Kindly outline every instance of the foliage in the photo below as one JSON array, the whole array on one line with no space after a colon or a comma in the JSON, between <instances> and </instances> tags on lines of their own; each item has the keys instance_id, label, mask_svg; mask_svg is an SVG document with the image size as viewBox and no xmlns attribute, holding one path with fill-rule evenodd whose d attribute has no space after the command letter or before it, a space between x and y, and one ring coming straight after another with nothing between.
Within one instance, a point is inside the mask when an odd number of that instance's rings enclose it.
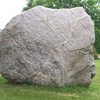
<instances>
[{"instance_id":1,"label":"foliage","mask_svg":"<svg viewBox=\"0 0 100 100\"><path fill-rule=\"evenodd\" d=\"M0 76L0 100L99 100L100 98L100 60L96 60L97 73L93 80L91 85L89 86L91 87L75 86L61 87L57 88L59 87L46 87L33 85L29 85L25 84L24 85L18 84L20 85L16 84L13 84L9 83Z\"/></svg>"},{"instance_id":2,"label":"foliage","mask_svg":"<svg viewBox=\"0 0 100 100\"><path fill-rule=\"evenodd\" d=\"M94 58L95 60L100 58L97 57L99 56L98 55L94 46L93 47Z\"/></svg>"},{"instance_id":3,"label":"foliage","mask_svg":"<svg viewBox=\"0 0 100 100\"><path fill-rule=\"evenodd\" d=\"M32 7L36 6L37 5L41 5L51 8L70 8L79 6L83 7L86 11L91 17L94 21L95 22L95 26L96 40L95 45L94 45L98 53L100 53L100 0L26 0L28 1L27 6L26 8L25 6L23 10L27 10L31 8Z\"/></svg>"},{"instance_id":4,"label":"foliage","mask_svg":"<svg viewBox=\"0 0 100 100\"><path fill-rule=\"evenodd\" d=\"M95 36L96 40L95 38L95 44L94 45L96 49L97 53L99 53L100 55L100 25L96 26L95 29L95 34L96 32ZM100 22L98 23L100 24Z\"/></svg>"}]
</instances>

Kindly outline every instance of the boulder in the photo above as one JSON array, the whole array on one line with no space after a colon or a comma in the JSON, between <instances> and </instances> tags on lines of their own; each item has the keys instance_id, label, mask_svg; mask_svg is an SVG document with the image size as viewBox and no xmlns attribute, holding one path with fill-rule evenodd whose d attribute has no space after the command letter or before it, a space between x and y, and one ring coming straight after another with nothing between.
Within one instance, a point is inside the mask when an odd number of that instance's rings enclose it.
<instances>
[{"instance_id":1,"label":"boulder","mask_svg":"<svg viewBox=\"0 0 100 100\"><path fill-rule=\"evenodd\" d=\"M23 13L12 18L10 22L6 25L5 29L1 32L0 37L0 72L3 77L12 82L17 83L25 83L52 86L64 86L80 84L83 85L88 85L91 83L91 79L94 77L95 73L95 67L93 53L93 44L95 41L94 31L94 27L93 22L90 17L85 11L82 7L78 7L69 9L54 9L46 8L42 6L37 6Z\"/></svg>"}]
</instances>

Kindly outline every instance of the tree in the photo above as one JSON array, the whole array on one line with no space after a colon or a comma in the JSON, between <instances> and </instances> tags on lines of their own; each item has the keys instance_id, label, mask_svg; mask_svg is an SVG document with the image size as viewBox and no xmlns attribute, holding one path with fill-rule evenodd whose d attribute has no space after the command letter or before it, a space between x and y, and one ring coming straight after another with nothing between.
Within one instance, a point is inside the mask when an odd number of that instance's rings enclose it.
<instances>
[{"instance_id":1,"label":"tree","mask_svg":"<svg viewBox=\"0 0 100 100\"><path fill-rule=\"evenodd\" d=\"M96 49L97 52L100 53L100 0L26 0L28 1L27 6L26 8L25 6L23 10L27 10L37 5L42 5L46 7L53 8L59 8L57 9L62 8L70 8L79 6L83 7L86 11L91 17L94 21L95 25L96 40L94 45Z\"/></svg>"}]
</instances>

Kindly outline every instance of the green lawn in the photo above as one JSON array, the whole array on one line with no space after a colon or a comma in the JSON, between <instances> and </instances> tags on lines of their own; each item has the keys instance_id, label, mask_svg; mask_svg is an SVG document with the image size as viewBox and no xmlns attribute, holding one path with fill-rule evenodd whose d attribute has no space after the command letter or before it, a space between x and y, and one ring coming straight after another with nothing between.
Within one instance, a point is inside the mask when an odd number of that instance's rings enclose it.
<instances>
[{"instance_id":1,"label":"green lawn","mask_svg":"<svg viewBox=\"0 0 100 100\"><path fill-rule=\"evenodd\" d=\"M96 60L95 63L96 61L96 71L97 73L95 77L92 82L92 83L89 88L80 86L67 87L55 88L57 87L53 88L40 86L28 85L18 85L7 83L8 82L1 77L0 78L0 100L100 100L100 60Z\"/></svg>"}]
</instances>

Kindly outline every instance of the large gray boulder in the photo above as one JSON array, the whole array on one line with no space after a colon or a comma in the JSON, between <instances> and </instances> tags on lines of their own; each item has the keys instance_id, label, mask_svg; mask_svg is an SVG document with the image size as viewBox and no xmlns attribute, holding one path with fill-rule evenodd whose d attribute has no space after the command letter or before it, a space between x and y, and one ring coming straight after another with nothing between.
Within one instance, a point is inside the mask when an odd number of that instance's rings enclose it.
<instances>
[{"instance_id":1,"label":"large gray boulder","mask_svg":"<svg viewBox=\"0 0 100 100\"><path fill-rule=\"evenodd\" d=\"M69 9L54 9L46 8L41 6L37 6L17 16L16 16L7 24L5 28L0 35L0 73L1 73L3 77L12 82L19 83L27 83L43 85L58 86L63 86L79 84L85 85L89 85L91 82L91 80L95 74L95 68L92 47L95 40L94 31L94 26L92 21L89 15L87 14L86 13L82 7L80 7Z\"/></svg>"}]
</instances>

